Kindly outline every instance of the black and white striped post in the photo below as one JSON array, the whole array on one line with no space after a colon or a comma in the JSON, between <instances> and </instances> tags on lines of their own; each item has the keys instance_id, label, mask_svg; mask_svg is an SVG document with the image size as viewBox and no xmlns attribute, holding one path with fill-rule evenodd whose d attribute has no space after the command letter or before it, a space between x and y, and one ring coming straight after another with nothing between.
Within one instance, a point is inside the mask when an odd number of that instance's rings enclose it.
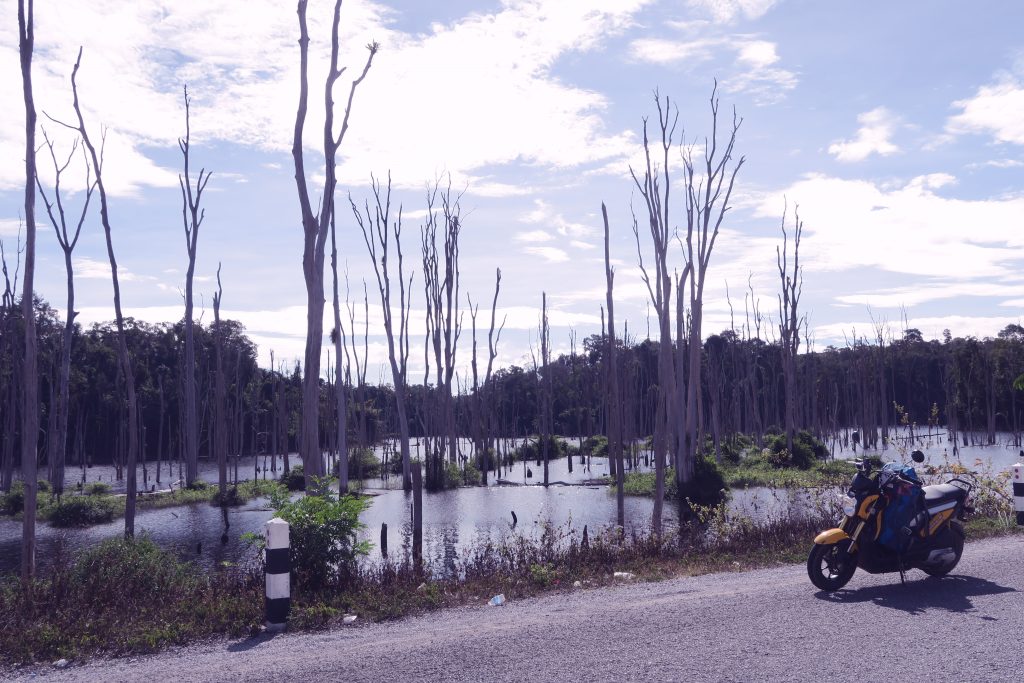
<instances>
[{"instance_id":1,"label":"black and white striped post","mask_svg":"<svg viewBox=\"0 0 1024 683\"><path fill-rule=\"evenodd\" d=\"M265 523L265 607L266 627L268 631L282 631L286 626L290 609L290 563L289 524L280 518L274 518Z\"/></svg>"},{"instance_id":2,"label":"black and white striped post","mask_svg":"<svg viewBox=\"0 0 1024 683\"><path fill-rule=\"evenodd\" d=\"M1013 473L1012 482L1014 501L1014 507L1016 514L1016 521L1018 525L1024 526L1024 463L1018 463L1013 466Z\"/></svg>"}]
</instances>

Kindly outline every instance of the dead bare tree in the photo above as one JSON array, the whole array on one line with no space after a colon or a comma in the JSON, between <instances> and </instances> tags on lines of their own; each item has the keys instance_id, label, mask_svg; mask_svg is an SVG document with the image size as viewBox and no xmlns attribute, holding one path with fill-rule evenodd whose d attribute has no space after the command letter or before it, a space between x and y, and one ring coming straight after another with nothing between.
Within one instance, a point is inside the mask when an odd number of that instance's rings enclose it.
<instances>
[{"instance_id":1,"label":"dead bare tree","mask_svg":"<svg viewBox=\"0 0 1024 683\"><path fill-rule=\"evenodd\" d=\"M608 414L607 420L609 459L613 463L616 487L617 525L621 528L625 528L624 495L624 466L622 450L621 399L619 392L614 316L614 270L610 263L609 226L607 208L602 201L602 213L604 225L605 268L607 289L606 294L607 314L607 335L608 383L607 394L609 398L607 410Z\"/></svg>"},{"instance_id":2,"label":"dead bare tree","mask_svg":"<svg viewBox=\"0 0 1024 683\"><path fill-rule=\"evenodd\" d=\"M701 445L698 411L701 397L701 378L703 297L707 273L714 247L727 211L731 208L730 201L736 177L745 162L745 157L734 158L735 143L742 119L738 117L734 107L731 129L724 147L719 148L718 131L719 102L716 81L710 100L712 119L712 132L710 138L705 138L702 163L699 171L693 154L694 146L684 148L685 186L687 226L685 252L689 271L690 299L690 323L688 344L689 364L687 376L685 457L680 460L677 471L677 480L680 485L690 482L694 473L695 457Z\"/></svg>"},{"instance_id":3,"label":"dead bare tree","mask_svg":"<svg viewBox=\"0 0 1024 683\"><path fill-rule=\"evenodd\" d=\"M426 310L428 344L433 348L436 371L436 389L441 400L436 412L435 427L437 431L435 453L428 459L426 484L429 489L439 489L444 487L444 458L454 463L459 459L452 385L456 364L456 351L462 327L462 316L459 310L460 274L459 265L459 240L462 226L461 215L461 194L453 194L450 183L442 192L437 182L427 197L428 215L421 231L421 244ZM437 231L442 230L443 250L439 255ZM440 214L435 209L435 201L440 198Z\"/></svg>"},{"instance_id":4,"label":"dead bare tree","mask_svg":"<svg viewBox=\"0 0 1024 683\"><path fill-rule=\"evenodd\" d=\"M10 491L13 481L19 403L18 399L23 369L17 361L18 355L18 348L16 344L15 326L17 299L17 284L22 255L21 234L19 229L18 239L15 251L16 260L13 277L8 267L7 256L2 239L0 239L0 263L4 280L4 288L0 310L0 360L3 364L0 377L3 381L4 400L0 405L3 415L4 438L0 447L0 491L6 493Z\"/></svg>"},{"instance_id":5,"label":"dead bare tree","mask_svg":"<svg viewBox=\"0 0 1024 683\"><path fill-rule=\"evenodd\" d=\"M542 312L540 334L542 372L541 395L541 421L540 438L543 461L543 486L549 486L549 470L550 448L554 440L551 410L551 398L552 382L550 360L549 322L547 313L546 298L546 292L542 292Z\"/></svg>"},{"instance_id":6,"label":"dead bare tree","mask_svg":"<svg viewBox=\"0 0 1024 683\"><path fill-rule=\"evenodd\" d=\"M85 196L78 219L70 232L61 189L61 179L78 149L79 141L75 140L66 160L62 163L58 161L53 143L43 128L43 135L54 169L53 202L47 195L37 173L35 181L64 257L67 291L65 325L62 341L59 377L59 389L55 414L55 429L49 441L49 455L51 475L51 490L58 498L63 494L68 431L70 391L69 387L71 352L74 328L74 321L78 314L75 308L74 272L72 254L78 242L95 186L87 156L85 160L86 173Z\"/></svg>"},{"instance_id":7,"label":"dead bare tree","mask_svg":"<svg viewBox=\"0 0 1024 683\"><path fill-rule=\"evenodd\" d=\"M678 111L673 109L669 98L662 100L657 90L654 94L658 112L659 144L659 159L652 159L647 118L643 122L643 141L645 160L642 180L631 167L631 175L645 205L653 249L654 273L652 277L644 263L638 220L634 213L633 228L641 276L658 319L659 328L658 391L654 428L655 496L652 518L652 529L656 535L661 535L666 463L671 437L670 425L678 423L676 408L676 383L671 326L672 316L671 302L673 282L667 259L669 241L673 233L669 226L669 203L671 184L669 152L675 143L675 132L678 121ZM677 471L682 470L679 455L681 451L677 448L675 460Z\"/></svg>"},{"instance_id":8,"label":"dead bare tree","mask_svg":"<svg viewBox=\"0 0 1024 683\"><path fill-rule=\"evenodd\" d=\"M133 365L128 349L121 303L117 261L114 253L108 200L103 177L103 154L106 136L105 129L101 134L101 145L98 152L88 133L80 106L77 85L77 77L81 62L82 52L81 47L71 77L74 109L77 119L77 127L66 124L60 124L78 132L88 152L96 177L96 185L99 193L101 222L103 226L108 257L111 269L119 364L126 392L128 417L127 432L125 536L129 538L133 537L137 494L137 467L139 448L138 411Z\"/></svg>"},{"instance_id":9,"label":"dead bare tree","mask_svg":"<svg viewBox=\"0 0 1024 683\"><path fill-rule=\"evenodd\" d=\"M34 13L33 0L18 0L19 45L23 92L26 120L24 215L26 228L25 267L22 291L22 303L24 334L22 384L23 388L21 470L24 486L24 497L21 574L25 587L29 588L35 573L35 520L37 504L37 451L39 423L37 343L34 310L34 284L36 244L35 197L34 180L36 176L35 135L37 116L34 103L31 69L34 46Z\"/></svg>"},{"instance_id":10,"label":"dead bare tree","mask_svg":"<svg viewBox=\"0 0 1024 683\"><path fill-rule=\"evenodd\" d=\"M802 234L803 224L799 217L799 206L795 210L795 221L793 237L792 271L789 268L789 237L786 228L786 209L784 209L781 224L783 243L781 249L777 246L777 262L782 292L778 295L780 320L779 324L781 355L784 376L786 439L788 452L793 454L793 442L796 431L796 412L797 390L796 362L800 341L800 328L806 318L799 315L798 307L802 289L802 273L799 262L799 251Z\"/></svg>"},{"instance_id":11,"label":"dead bare tree","mask_svg":"<svg viewBox=\"0 0 1024 683\"><path fill-rule=\"evenodd\" d=\"M501 277L501 269L496 267L496 276L495 285L488 336L488 361L483 383L483 414L482 418L484 422L484 462L481 463L482 483L487 485L487 453L492 453L496 462L499 457L494 450L493 425L494 403L493 389L491 382L494 361L497 356L497 347L508 316L503 317L501 325L496 329L496 307L500 291Z\"/></svg>"},{"instance_id":12,"label":"dead bare tree","mask_svg":"<svg viewBox=\"0 0 1024 683\"><path fill-rule=\"evenodd\" d=\"M413 273L405 280L403 254L401 245L402 211L400 206L397 219L391 221L391 181L389 176L386 192L382 195L381 185L374 179L372 183L375 205L372 213L368 202L364 203L365 216L350 198L353 213L363 235L374 269L380 294L395 394L403 472L403 488L407 491L413 487L409 441L410 437L407 408L407 370L409 350L409 316L411 304ZM392 278L396 275L398 283L398 316L396 329L392 295ZM390 264L392 238L397 259L397 272L392 272ZM364 363L369 360L364 355Z\"/></svg>"},{"instance_id":13,"label":"dead bare tree","mask_svg":"<svg viewBox=\"0 0 1024 683\"><path fill-rule=\"evenodd\" d=\"M374 42L367 45L368 57L361 73L351 84L340 130L335 135L334 86L346 69L339 66L339 28L342 0L336 0L333 13L330 58L325 86L325 116L323 132L323 148L326 178L319 210L314 212L307 183L303 150L303 133L308 105L308 53L309 39L306 14L308 0L299 0L297 5L300 33L300 92L294 132L292 152L301 213L304 240L303 253L303 272L307 296L307 332L303 381L301 429L300 444L307 489L313 490L313 479L324 476L324 465L319 436L320 369L325 297L324 286L325 247L331 220L335 210L336 170L337 153L348 129L355 92L366 76L380 45Z\"/></svg>"},{"instance_id":14,"label":"dead bare tree","mask_svg":"<svg viewBox=\"0 0 1024 683\"><path fill-rule=\"evenodd\" d=\"M331 216L331 264L333 279L333 303L334 329L331 336L335 350L335 391L336 413L336 433L338 453L338 478L339 496L348 493L349 476L348 463L347 424L346 378L343 371L342 350L344 344L347 355L347 347L344 343L345 334L340 315L339 284L335 216Z\"/></svg>"},{"instance_id":15,"label":"dead bare tree","mask_svg":"<svg viewBox=\"0 0 1024 683\"><path fill-rule=\"evenodd\" d=\"M227 491L228 411L225 384L225 372L223 360L224 350L224 331L220 316L220 311L222 300L221 267L218 263L217 276L217 291L213 294L215 358L214 435L214 448L218 465L218 494L221 507L226 510ZM227 515L224 513L225 531L227 527ZM236 391L242 391L237 386Z\"/></svg>"},{"instance_id":16,"label":"dead bare tree","mask_svg":"<svg viewBox=\"0 0 1024 683\"><path fill-rule=\"evenodd\" d=\"M196 360L195 355L193 286L199 231L205 216L205 209L199 208L202 196L211 175L202 168L193 187L190 172L190 98L186 85L183 89L184 95L186 134L178 142L184 161L184 173L178 175L182 198L182 215L186 250L188 258L185 286L185 314L184 321L185 343L184 392L184 422L185 426L184 443L185 477L186 485L192 485L198 477L198 444L199 432L196 399Z\"/></svg>"}]
</instances>

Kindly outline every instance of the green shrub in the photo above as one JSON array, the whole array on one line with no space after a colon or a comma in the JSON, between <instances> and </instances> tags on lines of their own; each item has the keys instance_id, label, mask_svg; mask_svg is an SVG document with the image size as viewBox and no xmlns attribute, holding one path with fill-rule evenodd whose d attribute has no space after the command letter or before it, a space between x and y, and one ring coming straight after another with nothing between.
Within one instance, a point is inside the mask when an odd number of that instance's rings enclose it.
<instances>
[{"instance_id":1,"label":"green shrub","mask_svg":"<svg viewBox=\"0 0 1024 683\"><path fill-rule=\"evenodd\" d=\"M111 488L110 484L103 482L92 482L85 485L84 492L87 495L105 495L111 493Z\"/></svg>"},{"instance_id":2,"label":"green shrub","mask_svg":"<svg viewBox=\"0 0 1024 683\"><path fill-rule=\"evenodd\" d=\"M792 453L787 449L786 438L785 434L774 434L766 435L765 441L768 461L775 467L795 467L808 470L815 461L825 459L828 454L827 447L806 430L801 430L794 436Z\"/></svg>"},{"instance_id":3,"label":"green shrub","mask_svg":"<svg viewBox=\"0 0 1024 683\"><path fill-rule=\"evenodd\" d=\"M376 478L380 476L381 472L382 463L374 454L373 450L369 448L356 448L349 453L348 472L350 478ZM336 463L334 470L336 477L339 472L339 467ZM399 458L399 474L400 472L401 462Z\"/></svg>"},{"instance_id":4,"label":"green shrub","mask_svg":"<svg viewBox=\"0 0 1024 683\"><path fill-rule=\"evenodd\" d=\"M543 459L543 454L541 446L542 442L541 437L533 437L515 449L514 454L515 459L521 461L537 461ZM553 436L547 437L548 449L548 456L549 460L553 460L566 454L566 450L568 445L565 441Z\"/></svg>"},{"instance_id":5,"label":"green shrub","mask_svg":"<svg viewBox=\"0 0 1024 683\"><path fill-rule=\"evenodd\" d=\"M111 522L118 511L114 500L106 496L76 496L67 497L50 507L48 516L52 526L64 528L69 527L81 527Z\"/></svg>"},{"instance_id":6,"label":"green shrub","mask_svg":"<svg viewBox=\"0 0 1024 683\"><path fill-rule=\"evenodd\" d=\"M16 515L20 513L24 510L24 484L20 481L14 481L9 492L5 494L0 494L0 514L9 515Z\"/></svg>"},{"instance_id":7,"label":"green shrub","mask_svg":"<svg viewBox=\"0 0 1024 683\"><path fill-rule=\"evenodd\" d=\"M693 479L685 485L682 491L682 495L694 503L701 505L716 505L724 500L728 488L724 477L713 457L703 456L697 458L695 462Z\"/></svg>"},{"instance_id":8,"label":"green shrub","mask_svg":"<svg viewBox=\"0 0 1024 683\"><path fill-rule=\"evenodd\" d=\"M301 496L292 502L285 491L279 490L271 495L271 505L277 512L278 517L289 523L292 572L298 588L306 590L315 590L328 586L342 586L355 574L357 557L369 553L369 543L357 540L357 533L365 527L359 520L359 515L371 504L369 499L350 496L338 497L325 482L320 481L322 494Z\"/></svg>"},{"instance_id":9,"label":"green shrub","mask_svg":"<svg viewBox=\"0 0 1024 683\"><path fill-rule=\"evenodd\" d=\"M197 479L187 486L187 489L195 491L202 491L210 487L210 484L201 479Z\"/></svg>"},{"instance_id":10,"label":"green shrub","mask_svg":"<svg viewBox=\"0 0 1024 683\"><path fill-rule=\"evenodd\" d=\"M303 468L302 464L293 466L291 470L283 473L280 479L281 484L289 491L304 491L306 486Z\"/></svg>"},{"instance_id":11,"label":"green shrub","mask_svg":"<svg viewBox=\"0 0 1024 683\"><path fill-rule=\"evenodd\" d=\"M608 439L602 435L594 435L584 439L579 449L582 454L597 457L604 457L608 456Z\"/></svg>"}]
</instances>

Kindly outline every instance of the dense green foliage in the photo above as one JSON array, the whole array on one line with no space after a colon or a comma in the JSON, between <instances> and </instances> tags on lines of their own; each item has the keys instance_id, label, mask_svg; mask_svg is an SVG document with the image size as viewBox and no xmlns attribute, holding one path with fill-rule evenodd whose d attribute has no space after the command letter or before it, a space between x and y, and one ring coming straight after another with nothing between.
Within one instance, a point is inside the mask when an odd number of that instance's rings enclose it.
<instances>
[{"instance_id":1,"label":"dense green foliage","mask_svg":"<svg viewBox=\"0 0 1024 683\"><path fill-rule=\"evenodd\" d=\"M369 543L357 541L357 532L365 527L359 520L359 516L370 504L370 499L353 496L339 496L322 481L322 491L317 494L310 494L291 499L287 492L279 489L270 495L271 506L277 511L277 516L289 523L291 560L297 588L305 590L317 590L329 586L343 586L356 572L358 557L369 552Z\"/></svg>"}]
</instances>

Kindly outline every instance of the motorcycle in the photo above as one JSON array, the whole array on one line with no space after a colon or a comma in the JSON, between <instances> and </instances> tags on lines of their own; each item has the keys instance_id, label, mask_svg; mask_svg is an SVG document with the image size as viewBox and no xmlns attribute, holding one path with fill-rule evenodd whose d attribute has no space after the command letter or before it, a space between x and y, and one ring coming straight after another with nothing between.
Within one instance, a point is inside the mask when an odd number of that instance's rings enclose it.
<instances>
[{"instance_id":1,"label":"motorcycle","mask_svg":"<svg viewBox=\"0 0 1024 683\"><path fill-rule=\"evenodd\" d=\"M871 574L898 572L904 583L906 570L916 568L933 577L942 577L954 569L962 556L965 538L962 522L973 509L969 503L974 484L958 477L941 484L922 486L912 468L892 463L876 471L868 459L855 460L857 472L843 501L843 517L837 527L817 534L806 566L811 582L820 590L831 592L839 590L849 582L858 567ZM915 463L923 462L924 454L915 450L911 456Z\"/></svg>"}]
</instances>

